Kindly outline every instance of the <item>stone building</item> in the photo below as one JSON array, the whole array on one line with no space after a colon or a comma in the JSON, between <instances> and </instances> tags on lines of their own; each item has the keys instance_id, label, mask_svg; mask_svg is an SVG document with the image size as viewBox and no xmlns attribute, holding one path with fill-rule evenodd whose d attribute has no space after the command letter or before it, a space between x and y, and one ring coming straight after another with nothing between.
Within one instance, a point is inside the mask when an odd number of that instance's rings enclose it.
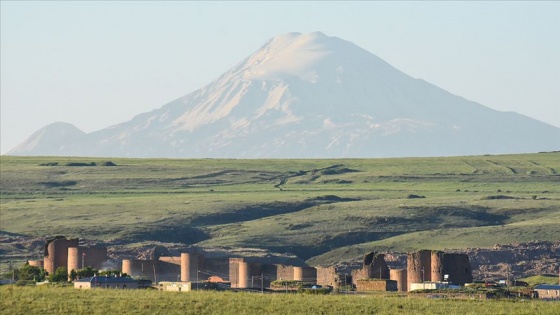
<instances>
[{"instance_id":1,"label":"stone building","mask_svg":"<svg viewBox=\"0 0 560 315\"><path fill-rule=\"evenodd\" d=\"M363 265L361 269L357 269L352 271L352 281L353 285L357 286L357 281L364 279L390 279L389 270L384 258L384 254L374 252L370 252L364 256L363 261Z\"/></svg>"},{"instance_id":2,"label":"stone building","mask_svg":"<svg viewBox=\"0 0 560 315\"><path fill-rule=\"evenodd\" d=\"M89 266L96 269L102 269L104 264L108 259L106 247L85 247L79 246L79 239L68 239L63 236L57 236L46 240L43 260L35 260L29 261L30 265L43 268L50 274L54 273L58 267L66 267L68 271L80 269Z\"/></svg>"},{"instance_id":3,"label":"stone building","mask_svg":"<svg viewBox=\"0 0 560 315\"><path fill-rule=\"evenodd\" d=\"M462 285L473 281L471 266L469 260L468 255L464 254L446 253L439 251L421 250L417 252L409 253L407 257L407 283L409 292L411 283L436 282L441 282L445 280L451 283ZM447 275L447 279L443 278Z\"/></svg>"}]
</instances>

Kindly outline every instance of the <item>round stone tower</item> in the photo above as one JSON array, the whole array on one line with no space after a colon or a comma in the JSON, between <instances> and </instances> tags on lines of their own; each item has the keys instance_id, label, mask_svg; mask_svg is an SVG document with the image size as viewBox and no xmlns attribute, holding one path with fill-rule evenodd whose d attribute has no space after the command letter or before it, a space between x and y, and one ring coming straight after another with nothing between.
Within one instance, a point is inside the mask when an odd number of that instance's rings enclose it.
<instances>
[{"instance_id":1,"label":"round stone tower","mask_svg":"<svg viewBox=\"0 0 560 315\"><path fill-rule=\"evenodd\" d=\"M390 272L390 280L398 281L397 282L397 287L398 291L407 291L408 288L407 283L407 270L405 269L391 269Z\"/></svg>"},{"instance_id":2,"label":"round stone tower","mask_svg":"<svg viewBox=\"0 0 560 315\"><path fill-rule=\"evenodd\" d=\"M77 247L68 247L68 255L67 268L68 272L72 271L73 270L77 270L81 268L80 265L79 248Z\"/></svg>"}]
</instances>

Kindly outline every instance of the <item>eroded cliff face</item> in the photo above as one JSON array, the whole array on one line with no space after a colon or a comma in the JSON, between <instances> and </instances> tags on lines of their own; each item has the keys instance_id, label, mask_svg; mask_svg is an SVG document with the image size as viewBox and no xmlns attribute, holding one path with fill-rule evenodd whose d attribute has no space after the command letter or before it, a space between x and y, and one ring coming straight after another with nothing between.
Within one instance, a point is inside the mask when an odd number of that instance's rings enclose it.
<instances>
[{"instance_id":1,"label":"eroded cliff face","mask_svg":"<svg viewBox=\"0 0 560 315\"><path fill-rule=\"evenodd\" d=\"M473 271L476 275L475 279L491 279L504 278L504 275L509 274L517 278L528 276L541 275L557 275L560 267L560 240L553 242L541 242L537 241L528 243L517 243L505 245L495 245L492 249L477 248L473 248L466 251L471 259L471 263Z\"/></svg>"}]
</instances>

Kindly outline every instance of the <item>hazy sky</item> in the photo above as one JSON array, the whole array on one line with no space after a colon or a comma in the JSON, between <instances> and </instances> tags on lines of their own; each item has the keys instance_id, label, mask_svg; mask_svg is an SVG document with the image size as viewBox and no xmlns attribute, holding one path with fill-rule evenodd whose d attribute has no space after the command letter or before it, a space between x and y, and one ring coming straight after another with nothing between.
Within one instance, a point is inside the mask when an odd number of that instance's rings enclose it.
<instances>
[{"instance_id":1,"label":"hazy sky","mask_svg":"<svg viewBox=\"0 0 560 315\"><path fill-rule=\"evenodd\" d=\"M129 120L135 115L158 108L205 85L256 50L270 38L283 33L318 31L350 41L375 54L409 75L426 80L453 93L501 111L514 111L560 127L560 2L481 1L467 2L349 2L319 1L241 2L59 1L18 2L1 0L1 84L1 152L5 153L39 129L53 122L70 122L87 133Z\"/></svg>"}]
</instances>

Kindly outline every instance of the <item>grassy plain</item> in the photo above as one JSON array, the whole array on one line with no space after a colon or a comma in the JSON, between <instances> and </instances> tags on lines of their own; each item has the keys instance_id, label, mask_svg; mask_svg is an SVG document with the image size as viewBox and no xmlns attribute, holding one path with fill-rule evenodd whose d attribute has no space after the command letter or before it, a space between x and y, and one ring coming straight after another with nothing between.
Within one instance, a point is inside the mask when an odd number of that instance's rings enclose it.
<instances>
[{"instance_id":1,"label":"grassy plain","mask_svg":"<svg viewBox=\"0 0 560 315\"><path fill-rule=\"evenodd\" d=\"M175 314L478 314L558 314L560 310L560 303L537 301L539 300L522 301L490 300L486 301L413 298L395 294L365 295L328 295L272 294L221 292L197 292L181 293L150 290L77 290L73 288L47 287L49 286L33 287L0 286L0 313L5 314Z\"/></svg>"},{"instance_id":2,"label":"grassy plain","mask_svg":"<svg viewBox=\"0 0 560 315\"><path fill-rule=\"evenodd\" d=\"M66 166L78 162L101 164L109 159L68 157L0 157L0 233L7 235L47 236L62 235L109 241L122 240L130 243L155 241L176 242L204 247L265 248L272 251L293 253L313 264L321 264L360 256L373 248L400 251L421 248L439 249L491 246L495 244L540 240L557 240L560 233L560 153L432 158L280 160L193 159L110 159L116 166ZM23 249L0 247L4 255Z\"/></svg>"}]
</instances>

